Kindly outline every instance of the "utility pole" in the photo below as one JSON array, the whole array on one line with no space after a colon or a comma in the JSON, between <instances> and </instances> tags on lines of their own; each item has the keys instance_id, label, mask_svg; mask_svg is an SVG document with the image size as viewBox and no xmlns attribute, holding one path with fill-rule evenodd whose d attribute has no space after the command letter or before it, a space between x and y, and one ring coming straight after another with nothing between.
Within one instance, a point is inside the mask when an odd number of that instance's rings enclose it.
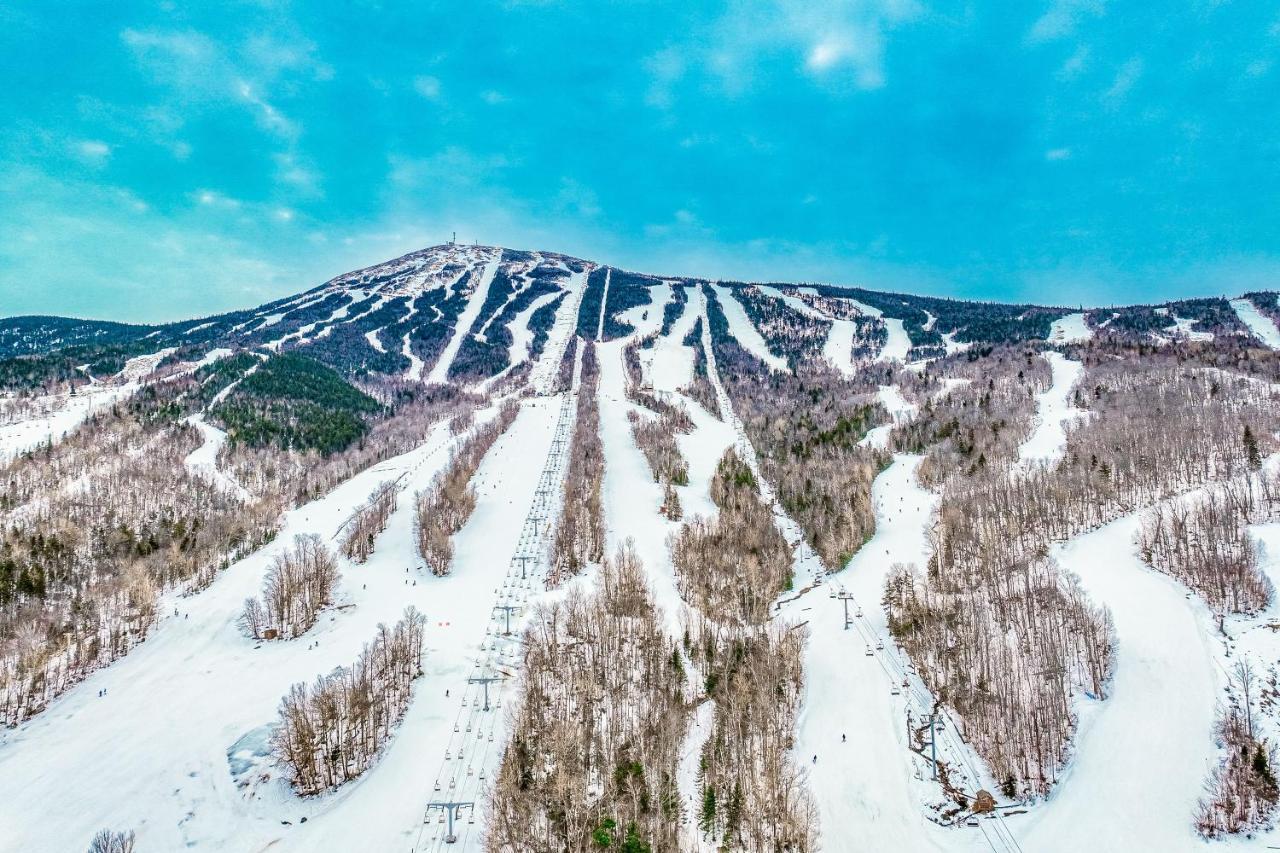
<instances>
[{"instance_id":1,"label":"utility pole","mask_svg":"<svg viewBox=\"0 0 1280 853\"><path fill-rule=\"evenodd\" d=\"M526 555L518 555L512 559L520 561L521 569L521 576L522 580L526 579L526 564L532 558Z\"/></svg>"},{"instance_id":2,"label":"utility pole","mask_svg":"<svg viewBox=\"0 0 1280 853\"><path fill-rule=\"evenodd\" d=\"M510 636L511 632L510 627L510 623L511 613L519 609L518 606L512 605L496 605L493 610L500 610L504 611L505 617L505 626L504 636Z\"/></svg>"},{"instance_id":3,"label":"utility pole","mask_svg":"<svg viewBox=\"0 0 1280 853\"><path fill-rule=\"evenodd\" d=\"M851 624L851 623L848 611L848 604L854 597L846 591L842 590L838 593L837 597L842 600L844 611L844 629L848 630Z\"/></svg>"},{"instance_id":4,"label":"utility pole","mask_svg":"<svg viewBox=\"0 0 1280 853\"><path fill-rule=\"evenodd\" d=\"M929 717L930 740L933 775L933 780L937 780L936 736L935 727L935 715L931 713Z\"/></svg>"},{"instance_id":5,"label":"utility pole","mask_svg":"<svg viewBox=\"0 0 1280 853\"><path fill-rule=\"evenodd\" d=\"M474 813L474 801L433 801L428 804L428 811L438 808L445 812L447 816L447 832L445 838L447 844L456 843L457 838L454 832L454 823L455 817L459 811L464 808L471 809Z\"/></svg>"},{"instance_id":6,"label":"utility pole","mask_svg":"<svg viewBox=\"0 0 1280 853\"><path fill-rule=\"evenodd\" d=\"M484 702L483 711L490 711L489 698L489 684L503 680L501 678L493 676L473 676L468 678L468 683L475 683L482 684L484 688Z\"/></svg>"}]
</instances>

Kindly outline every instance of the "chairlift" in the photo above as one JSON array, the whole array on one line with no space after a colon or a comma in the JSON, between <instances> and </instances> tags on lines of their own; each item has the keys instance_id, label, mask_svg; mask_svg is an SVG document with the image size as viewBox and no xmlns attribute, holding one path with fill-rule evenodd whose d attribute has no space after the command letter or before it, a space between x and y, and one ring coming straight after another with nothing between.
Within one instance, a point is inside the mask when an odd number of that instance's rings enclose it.
<instances>
[{"instance_id":1,"label":"chairlift","mask_svg":"<svg viewBox=\"0 0 1280 853\"><path fill-rule=\"evenodd\" d=\"M873 652L871 646L867 644L865 654L867 656L873 656Z\"/></svg>"},{"instance_id":2,"label":"chairlift","mask_svg":"<svg viewBox=\"0 0 1280 853\"><path fill-rule=\"evenodd\" d=\"M883 642L881 640L877 640L876 647L877 650L883 650L884 648Z\"/></svg>"}]
</instances>

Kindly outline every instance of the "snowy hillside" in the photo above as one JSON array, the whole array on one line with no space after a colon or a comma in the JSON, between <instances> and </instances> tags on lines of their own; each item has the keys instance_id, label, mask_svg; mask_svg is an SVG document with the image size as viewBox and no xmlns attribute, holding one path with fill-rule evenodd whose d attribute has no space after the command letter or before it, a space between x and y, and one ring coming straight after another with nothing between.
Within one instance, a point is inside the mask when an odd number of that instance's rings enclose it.
<instances>
[{"instance_id":1,"label":"snowy hillside","mask_svg":"<svg viewBox=\"0 0 1280 853\"><path fill-rule=\"evenodd\" d=\"M103 830L140 850L1016 851L1265 849L1280 845L1275 768L1280 732L1280 314L1275 293L1098 309L974 303L809 283L713 281L633 272L559 254L451 244L424 249L257 308L145 327L48 317L0 319L0 850L84 850Z\"/></svg>"}]
</instances>

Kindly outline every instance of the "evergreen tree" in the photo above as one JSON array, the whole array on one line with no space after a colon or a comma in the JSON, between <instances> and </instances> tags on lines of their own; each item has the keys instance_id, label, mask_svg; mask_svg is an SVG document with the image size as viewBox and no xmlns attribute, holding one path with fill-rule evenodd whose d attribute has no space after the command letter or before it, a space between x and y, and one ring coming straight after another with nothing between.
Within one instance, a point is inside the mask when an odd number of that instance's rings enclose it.
<instances>
[{"instance_id":1,"label":"evergreen tree","mask_svg":"<svg viewBox=\"0 0 1280 853\"><path fill-rule=\"evenodd\" d=\"M1253 470L1257 470L1261 468L1261 457L1256 438L1249 425L1245 424L1242 440L1248 465Z\"/></svg>"}]
</instances>

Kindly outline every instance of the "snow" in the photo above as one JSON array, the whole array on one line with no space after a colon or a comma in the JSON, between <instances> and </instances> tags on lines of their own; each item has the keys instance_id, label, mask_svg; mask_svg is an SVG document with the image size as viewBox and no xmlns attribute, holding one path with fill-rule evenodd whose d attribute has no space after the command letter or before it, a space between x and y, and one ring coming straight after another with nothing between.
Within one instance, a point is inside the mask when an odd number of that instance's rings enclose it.
<instances>
[{"instance_id":1,"label":"snow","mask_svg":"<svg viewBox=\"0 0 1280 853\"><path fill-rule=\"evenodd\" d=\"M516 422L485 459L474 482L480 498L475 513L456 539L454 574L439 579L420 569L412 537L413 497L447 461L453 438L441 423L422 446L355 476L326 496L287 514L276 541L221 573L210 587L190 598L166 598L188 618L166 616L142 646L66 693L44 714L0 736L0 824L12 849L83 850L92 834L104 826L136 828L141 849L403 850L411 847L420 829L436 766L451 741L460 703L476 693L465 683L494 624L493 593L504 582L522 531L509 518L530 504L557 417L559 397L527 400ZM409 603L427 615L425 670L405 719L373 769L334 794L301 801L279 779L238 790L233 781L228 753L242 767L289 685L352 662L380 623L393 623ZM400 503L369 562L358 567L343 560L338 604L300 641L253 644L234 625L244 598L258 593L268 560L300 532L315 532L330 542L343 522L379 483L406 474ZM502 710L484 714L501 731ZM501 743L496 740L485 761L495 759Z\"/></svg>"},{"instance_id":2,"label":"snow","mask_svg":"<svg viewBox=\"0 0 1280 853\"><path fill-rule=\"evenodd\" d=\"M759 286L759 290L766 296L782 301L789 307L805 316L815 319L830 321L830 319L826 314L814 308L799 298L786 293L774 287L766 286Z\"/></svg>"},{"instance_id":3,"label":"snow","mask_svg":"<svg viewBox=\"0 0 1280 853\"><path fill-rule=\"evenodd\" d=\"M94 412L102 410L131 395L137 386L133 384L119 385L94 384L80 387L75 395L64 393L43 396L24 403L36 406L37 415L0 426L0 461L32 450L47 442L54 444L76 428Z\"/></svg>"},{"instance_id":4,"label":"snow","mask_svg":"<svg viewBox=\"0 0 1280 853\"><path fill-rule=\"evenodd\" d=\"M1093 331L1087 327L1084 313L1072 313L1054 320L1051 324L1050 329L1049 342L1056 344L1078 343L1086 341L1093 337Z\"/></svg>"},{"instance_id":5,"label":"snow","mask_svg":"<svg viewBox=\"0 0 1280 853\"><path fill-rule=\"evenodd\" d=\"M602 499L606 512L606 555L611 557L622 542L631 538L646 569L657 606L663 610L667 631L673 636L680 636L683 630L680 619L684 606L678 591L666 539L679 526L661 515L658 510L662 503L662 486L654 480L644 456L635 445L627 415L634 407L625 397L626 378L622 352L627 339L620 339L596 346L600 369L599 399L602 441L606 462L602 487Z\"/></svg>"},{"instance_id":6,"label":"snow","mask_svg":"<svg viewBox=\"0 0 1280 853\"><path fill-rule=\"evenodd\" d=\"M0 461L19 455L45 444L59 441L93 414L131 396L140 385L175 348L166 348L153 353L131 358L109 383L102 383L91 377L88 385L79 387L74 394L64 392L27 399L22 402L33 412L32 416L0 425ZM3 416L4 399L0 397L0 416ZM209 359L217 349L204 357Z\"/></svg>"},{"instance_id":7,"label":"snow","mask_svg":"<svg viewBox=\"0 0 1280 853\"><path fill-rule=\"evenodd\" d=\"M905 362L911 346L911 341L906 331L902 320L893 318L884 318L888 335L885 346L877 356L875 362L894 361Z\"/></svg>"},{"instance_id":8,"label":"snow","mask_svg":"<svg viewBox=\"0 0 1280 853\"><path fill-rule=\"evenodd\" d=\"M611 268L606 268L605 280L602 289L600 308L595 339L597 341L603 340L603 329L608 302L608 295L611 279Z\"/></svg>"},{"instance_id":9,"label":"snow","mask_svg":"<svg viewBox=\"0 0 1280 853\"><path fill-rule=\"evenodd\" d=\"M1274 349L1280 349L1280 330L1271 318L1261 313L1253 303L1245 298L1231 300L1230 304L1240 319L1259 340L1267 346Z\"/></svg>"},{"instance_id":10,"label":"snow","mask_svg":"<svg viewBox=\"0 0 1280 853\"><path fill-rule=\"evenodd\" d=\"M589 269L585 269L579 273L572 273L566 285L568 295L557 309L555 319L542 352L530 371L530 385L539 393L546 394L550 392L556 379L559 367L567 347L573 343L579 309L585 290Z\"/></svg>"},{"instance_id":11,"label":"snow","mask_svg":"<svg viewBox=\"0 0 1280 853\"><path fill-rule=\"evenodd\" d=\"M1066 358L1056 351L1047 351L1042 355L1050 363L1052 374L1051 387L1036 396L1037 409L1034 428L1029 436L1019 448L1019 460L1023 465L1036 463L1051 464L1060 459L1065 451L1067 425L1078 418L1084 416L1085 412L1072 406L1070 400L1072 391L1083 372L1083 363Z\"/></svg>"},{"instance_id":12,"label":"snow","mask_svg":"<svg viewBox=\"0 0 1280 853\"><path fill-rule=\"evenodd\" d=\"M768 295L782 300L790 307L809 317L822 320L830 324L828 335L823 347L823 357L834 367L846 377L850 378L856 374L857 369L853 361L852 350L855 333L855 326L853 321L833 318L809 305L801 299L783 292L775 288L762 286L761 291ZM803 288L802 292L817 294L812 288Z\"/></svg>"},{"instance_id":13,"label":"snow","mask_svg":"<svg viewBox=\"0 0 1280 853\"><path fill-rule=\"evenodd\" d=\"M968 349L973 345L969 342L959 342L955 340L957 332L949 332L942 335L945 350L947 355L951 355Z\"/></svg>"},{"instance_id":14,"label":"snow","mask_svg":"<svg viewBox=\"0 0 1280 853\"><path fill-rule=\"evenodd\" d=\"M650 301L644 305L635 306L617 314L616 319L633 327L635 331L628 337L636 339L657 333L661 327L666 304L673 298L672 286L668 283L663 283L646 288Z\"/></svg>"},{"instance_id":15,"label":"snow","mask_svg":"<svg viewBox=\"0 0 1280 853\"><path fill-rule=\"evenodd\" d=\"M475 289L470 295L467 304L458 319L449 342L435 363L426 379L427 383L441 384L445 382L453 361L462 342L471 329L480 311L487 296L489 288L498 270L502 252L497 252L486 264ZM413 365L410 369L412 375Z\"/></svg>"},{"instance_id":16,"label":"snow","mask_svg":"<svg viewBox=\"0 0 1280 853\"><path fill-rule=\"evenodd\" d=\"M848 301L858 310L869 317L882 319L886 325L888 336L884 347L874 360L875 362L896 361L906 362L907 354L911 347L911 343L902 320L884 317L883 312L879 309L855 299L849 298Z\"/></svg>"},{"instance_id":17,"label":"snow","mask_svg":"<svg viewBox=\"0 0 1280 853\"><path fill-rule=\"evenodd\" d=\"M379 334L382 328L379 328L365 333L365 338L371 347L380 353L385 353L386 349L379 338Z\"/></svg>"},{"instance_id":18,"label":"snow","mask_svg":"<svg viewBox=\"0 0 1280 853\"><path fill-rule=\"evenodd\" d=\"M1211 341L1214 337L1213 333L1209 332L1202 332L1194 331L1192 327L1196 321L1192 319L1171 316L1175 323L1163 331L1176 335L1183 336L1192 341L1198 342Z\"/></svg>"},{"instance_id":19,"label":"snow","mask_svg":"<svg viewBox=\"0 0 1280 853\"><path fill-rule=\"evenodd\" d=\"M1077 575L1094 604L1109 607L1116 629L1115 672L1106 701L1081 700L1081 723L1076 740L1076 754L1050 798L1017 827L1023 849L1053 853L1097 849L1101 840L1108 850L1196 851L1205 849L1192 830L1193 813L1217 754L1212 733L1219 682L1211 641L1214 631L1208 609L1179 584L1143 565L1134 552L1134 539L1143 513L1134 513L1052 549L1051 553L1065 570Z\"/></svg>"},{"instance_id":20,"label":"snow","mask_svg":"<svg viewBox=\"0 0 1280 853\"><path fill-rule=\"evenodd\" d=\"M897 386L879 386L878 401L890 415L890 423L873 428L860 440L859 445L883 449L887 448L889 436L893 428L915 416L919 408L903 396Z\"/></svg>"},{"instance_id":21,"label":"snow","mask_svg":"<svg viewBox=\"0 0 1280 853\"><path fill-rule=\"evenodd\" d=\"M855 325L851 320L833 319L823 349L823 357L847 378L851 378L858 371L853 361L852 350L855 333Z\"/></svg>"},{"instance_id":22,"label":"snow","mask_svg":"<svg viewBox=\"0 0 1280 853\"><path fill-rule=\"evenodd\" d=\"M729 288L712 284L727 321L730 334L750 353L760 359L772 370L786 372L788 368L786 361L769 350L767 344Z\"/></svg>"},{"instance_id":23,"label":"snow","mask_svg":"<svg viewBox=\"0 0 1280 853\"><path fill-rule=\"evenodd\" d=\"M846 300L860 312L869 317L876 318L883 318L883 312L879 309L855 299L849 298Z\"/></svg>"},{"instance_id":24,"label":"snow","mask_svg":"<svg viewBox=\"0 0 1280 853\"><path fill-rule=\"evenodd\" d=\"M906 696L891 696L891 686L901 684L901 668L886 667L887 657L896 654L890 642L870 657L863 651L887 637L887 621L879 602L888 570L894 561L924 566L930 552L926 535L938 498L918 485L914 474L922 457L900 456L874 481L872 494L877 516L876 532L845 569L818 590L788 604L783 612L794 620L807 620L811 636L805 650L805 682L794 753L798 765L807 768L807 783L817 802L824 850L833 852L866 850L929 851L943 849L943 839L961 839L928 821L921 803L923 784L917 780L929 771L927 762L910 752L906 734ZM854 596L847 609L855 627L844 629L845 602L829 597L840 591Z\"/></svg>"},{"instance_id":25,"label":"snow","mask_svg":"<svg viewBox=\"0 0 1280 853\"><path fill-rule=\"evenodd\" d=\"M242 501L251 500L251 495L230 476L221 470L217 464L218 455L227 438L226 432L209 424L205 420L203 414L197 414L186 419L188 423L197 428L203 437L203 444L184 459L184 466L195 474L212 482L223 491L230 493Z\"/></svg>"},{"instance_id":26,"label":"snow","mask_svg":"<svg viewBox=\"0 0 1280 853\"><path fill-rule=\"evenodd\" d=\"M659 337L652 348L638 351L644 377L656 391L672 393L690 384L693 378L693 350L682 343L699 318L705 316L705 296L699 287L686 288L687 300L681 314L676 318L667 334Z\"/></svg>"}]
</instances>

